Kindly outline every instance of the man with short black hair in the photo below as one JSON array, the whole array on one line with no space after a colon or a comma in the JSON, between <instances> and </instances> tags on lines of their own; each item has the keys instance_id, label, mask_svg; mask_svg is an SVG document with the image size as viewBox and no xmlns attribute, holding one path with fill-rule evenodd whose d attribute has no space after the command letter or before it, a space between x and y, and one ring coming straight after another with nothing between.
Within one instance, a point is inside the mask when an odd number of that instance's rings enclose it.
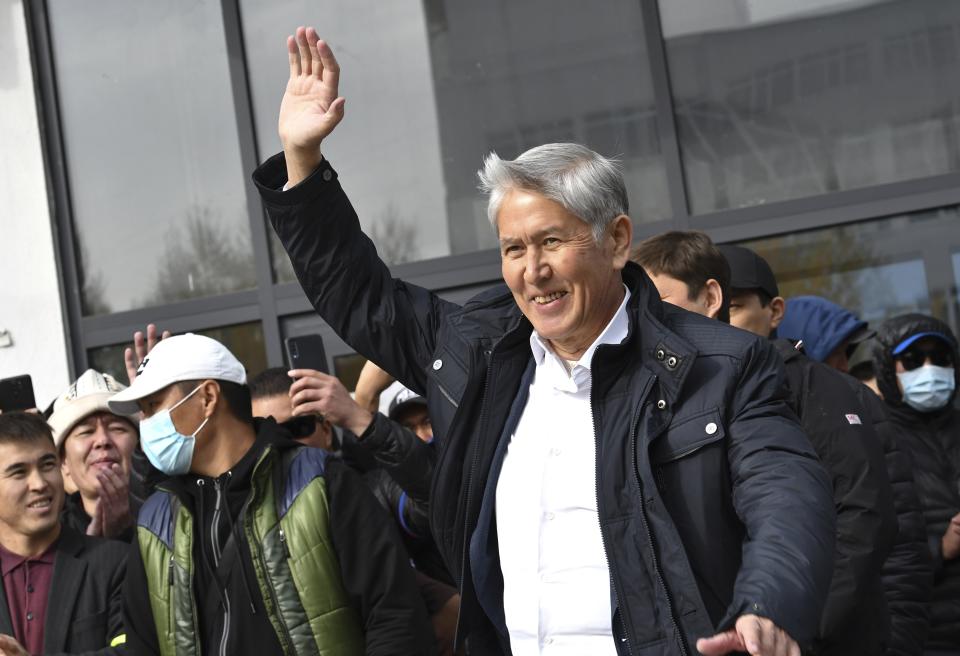
<instances>
[{"instance_id":1,"label":"man with short black hair","mask_svg":"<svg viewBox=\"0 0 960 656\"><path fill-rule=\"evenodd\" d=\"M114 653L113 647L125 643L122 615L122 584L125 569L126 545L83 534L61 523L59 517L64 498L64 492L59 459L50 428L39 416L21 413L0 414L0 570L3 574L0 602L0 652L12 656L76 653Z\"/></svg>"},{"instance_id":2,"label":"man with short black hair","mask_svg":"<svg viewBox=\"0 0 960 656\"><path fill-rule=\"evenodd\" d=\"M863 418L872 424L882 444L897 517L897 534L889 556L883 563L881 573L886 602L890 617L890 635L887 645L887 654L898 656L919 656L923 651L929 624L928 604L932 588L932 565L927 550L922 508L915 484L911 458L900 445L899 431L892 424L882 401L865 387L847 376L843 380L851 385L867 415ZM767 261L751 250L737 245L720 245L720 249L731 265L731 324L763 336L773 337L783 317L785 305L772 270ZM805 332L815 352L829 355L836 345L819 348L822 343L817 332ZM839 317L819 323L837 325L856 325L845 310ZM785 354L795 363L787 367L799 371L802 361L788 349ZM870 642L853 635L859 649L869 649ZM822 368L815 367L807 361L806 369L822 377ZM877 631L863 632L863 636L876 637ZM841 391L834 400L844 399L846 395ZM862 617L869 619L869 615L863 612Z\"/></svg>"},{"instance_id":3,"label":"man with short black hair","mask_svg":"<svg viewBox=\"0 0 960 656\"><path fill-rule=\"evenodd\" d=\"M430 654L434 651L428 622L400 541L369 491L352 471L323 451L298 445L274 420L253 420L245 371L237 359L219 342L197 334L166 337L145 357L131 386L109 400L110 410L123 415L143 414L140 426L142 448L153 465L169 477L145 503L140 514L125 589L125 610L131 651L140 654L174 653L186 645L195 653L257 653Z\"/></svg>"},{"instance_id":4,"label":"man with short black hair","mask_svg":"<svg viewBox=\"0 0 960 656\"><path fill-rule=\"evenodd\" d=\"M790 343L778 340L774 343L786 366L790 402L823 462L832 476L838 533L834 574L816 645L818 654L842 656L882 656L886 630L886 608L874 602L881 585L879 571L896 529L892 506L892 496L879 443L871 428L858 418L865 413L854 392L834 372L807 359ZM683 280L698 281L706 277L723 279L725 289L732 285L731 269L724 255L702 232L673 232L667 242L676 252L688 254L673 261L669 284L679 284L679 288L669 293L670 298L694 297L694 288L684 288ZM709 309L697 303L687 306L693 311L710 316ZM664 298L667 294L662 277L653 279ZM649 260L651 250L646 252L643 241L636 251ZM716 263L717 256L725 261L722 267Z\"/></svg>"},{"instance_id":5,"label":"man with short black hair","mask_svg":"<svg viewBox=\"0 0 960 656\"><path fill-rule=\"evenodd\" d=\"M723 322L729 322L729 267L724 257L706 234L698 231L668 231L646 239L635 246L630 258L642 267L657 287L663 301Z\"/></svg>"}]
</instances>

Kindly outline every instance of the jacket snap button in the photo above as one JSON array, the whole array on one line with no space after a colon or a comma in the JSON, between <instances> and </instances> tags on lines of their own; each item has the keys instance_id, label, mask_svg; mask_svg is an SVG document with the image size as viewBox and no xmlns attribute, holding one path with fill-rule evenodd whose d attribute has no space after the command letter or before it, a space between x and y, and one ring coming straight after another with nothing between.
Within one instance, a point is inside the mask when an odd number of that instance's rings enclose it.
<instances>
[{"instance_id":1,"label":"jacket snap button","mask_svg":"<svg viewBox=\"0 0 960 656\"><path fill-rule=\"evenodd\" d=\"M432 366L433 370L437 371L441 369L443 365L442 359L438 359L433 362Z\"/></svg>"},{"instance_id":2,"label":"jacket snap button","mask_svg":"<svg viewBox=\"0 0 960 656\"><path fill-rule=\"evenodd\" d=\"M678 364L678 360L676 356L671 356L666 360L666 364L669 369L671 369L676 368Z\"/></svg>"},{"instance_id":3,"label":"jacket snap button","mask_svg":"<svg viewBox=\"0 0 960 656\"><path fill-rule=\"evenodd\" d=\"M706 425L705 430L708 435L713 435L717 432L718 428L717 423L711 422Z\"/></svg>"},{"instance_id":4,"label":"jacket snap button","mask_svg":"<svg viewBox=\"0 0 960 656\"><path fill-rule=\"evenodd\" d=\"M665 351L662 349L658 349L656 352L656 358L661 361L664 360L665 356Z\"/></svg>"},{"instance_id":5,"label":"jacket snap button","mask_svg":"<svg viewBox=\"0 0 960 656\"><path fill-rule=\"evenodd\" d=\"M657 407L658 409L663 410L667 407L667 403L664 399L660 399L657 403Z\"/></svg>"},{"instance_id":6,"label":"jacket snap button","mask_svg":"<svg viewBox=\"0 0 960 656\"><path fill-rule=\"evenodd\" d=\"M327 169L325 170L324 170L322 174L322 178L323 180L328 182L332 179L333 175L331 170Z\"/></svg>"}]
</instances>

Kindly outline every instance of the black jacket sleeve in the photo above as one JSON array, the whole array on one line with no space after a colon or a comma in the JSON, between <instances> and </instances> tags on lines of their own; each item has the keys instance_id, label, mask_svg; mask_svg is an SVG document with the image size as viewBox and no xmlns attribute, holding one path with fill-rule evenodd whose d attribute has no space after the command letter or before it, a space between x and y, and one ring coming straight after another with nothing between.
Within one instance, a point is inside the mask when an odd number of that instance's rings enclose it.
<instances>
[{"instance_id":1,"label":"black jacket sleeve","mask_svg":"<svg viewBox=\"0 0 960 656\"><path fill-rule=\"evenodd\" d=\"M740 615L753 614L769 618L801 645L809 644L816 632L833 570L835 525L835 514L829 478L785 400L782 361L768 341L757 339L743 354L734 391L727 407L728 457L732 481L734 507L746 530L740 569L737 575L733 599L725 617L717 626L722 630L729 629Z\"/></svg>"},{"instance_id":2,"label":"black jacket sleeve","mask_svg":"<svg viewBox=\"0 0 960 656\"><path fill-rule=\"evenodd\" d=\"M289 257L301 285L314 308L345 342L416 392L423 394L426 388L426 366L434 352L438 328L445 316L459 308L429 291L393 278L368 237L362 233L357 215L337 179L337 175L326 160L306 179L288 191L280 191L287 180L285 160L281 152L261 165L253 175L273 226Z\"/></svg>"},{"instance_id":3,"label":"black jacket sleeve","mask_svg":"<svg viewBox=\"0 0 960 656\"><path fill-rule=\"evenodd\" d=\"M794 368L803 368L806 374L800 394L801 423L832 479L834 501L837 513L836 561L820 633L825 645L861 645L865 637L856 633L866 629L880 643L887 614L879 597L882 589L880 571L897 535L897 523L884 453L866 409L841 373L804 357L794 362Z\"/></svg>"},{"instance_id":4,"label":"black jacket sleeve","mask_svg":"<svg viewBox=\"0 0 960 656\"><path fill-rule=\"evenodd\" d=\"M127 562L126 575L123 587L123 620L126 632L126 641L125 650L129 653L139 655L151 655L160 653L149 595L148 584L137 537L135 536L131 544Z\"/></svg>"},{"instance_id":5,"label":"black jacket sleeve","mask_svg":"<svg viewBox=\"0 0 960 656\"><path fill-rule=\"evenodd\" d=\"M360 437L359 442L364 448L371 452L380 466L387 471L412 501L426 504L429 500L430 488L434 467L436 463L436 450L430 445L422 441L411 431L380 413L376 413L372 422Z\"/></svg>"},{"instance_id":6,"label":"black jacket sleeve","mask_svg":"<svg viewBox=\"0 0 960 656\"><path fill-rule=\"evenodd\" d=\"M393 524L358 475L340 461L329 460L326 472L333 544L340 564L342 578L346 591L360 612L364 626L367 656L406 656L436 653L435 641L423 601L417 588L414 571Z\"/></svg>"}]
</instances>

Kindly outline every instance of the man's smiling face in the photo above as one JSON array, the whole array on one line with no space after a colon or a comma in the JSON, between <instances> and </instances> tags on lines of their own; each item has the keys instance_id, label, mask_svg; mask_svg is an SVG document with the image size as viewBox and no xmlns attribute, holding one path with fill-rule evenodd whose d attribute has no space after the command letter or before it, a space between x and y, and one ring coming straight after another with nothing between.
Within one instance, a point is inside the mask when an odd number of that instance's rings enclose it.
<instances>
[{"instance_id":1,"label":"man's smiling face","mask_svg":"<svg viewBox=\"0 0 960 656\"><path fill-rule=\"evenodd\" d=\"M0 444L0 533L7 544L10 533L23 537L39 537L57 529L60 511L63 505L64 491L60 468L60 461L52 440L39 439L28 443L11 442Z\"/></svg>"},{"instance_id":2,"label":"man's smiling face","mask_svg":"<svg viewBox=\"0 0 960 656\"><path fill-rule=\"evenodd\" d=\"M548 341L558 356L571 360L578 359L606 327L623 298L624 291L620 272L626 263L631 234L629 219L623 214L611 223L598 244L589 225L557 203L535 192L515 189L505 194L497 215L497 223L502 261L502 274L518 306L540 336Z\"/></svg>"}]
</instances>

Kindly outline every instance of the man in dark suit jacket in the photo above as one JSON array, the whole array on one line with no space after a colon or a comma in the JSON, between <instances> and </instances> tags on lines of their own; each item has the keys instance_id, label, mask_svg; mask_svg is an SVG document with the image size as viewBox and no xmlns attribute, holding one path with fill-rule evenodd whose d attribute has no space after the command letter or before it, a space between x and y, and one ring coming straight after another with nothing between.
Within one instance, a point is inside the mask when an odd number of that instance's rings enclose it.
<instances>
[{"instance_id":1,"label":"man in dark suit jacket","mask_svg":"<svg viewBox=\"0 0 960 656\"><path fill-rule=\"evenodd\" d=\"M59 516L65 498L59 460L49 427L40 417L30 414L15 413L0 415L0 577L0 653L10 656L26 656L32 654L114 654L125 640L122 618L122 583L125 573L126 545L85 535L61 524Z\"/></svg>"}]
</instances>

